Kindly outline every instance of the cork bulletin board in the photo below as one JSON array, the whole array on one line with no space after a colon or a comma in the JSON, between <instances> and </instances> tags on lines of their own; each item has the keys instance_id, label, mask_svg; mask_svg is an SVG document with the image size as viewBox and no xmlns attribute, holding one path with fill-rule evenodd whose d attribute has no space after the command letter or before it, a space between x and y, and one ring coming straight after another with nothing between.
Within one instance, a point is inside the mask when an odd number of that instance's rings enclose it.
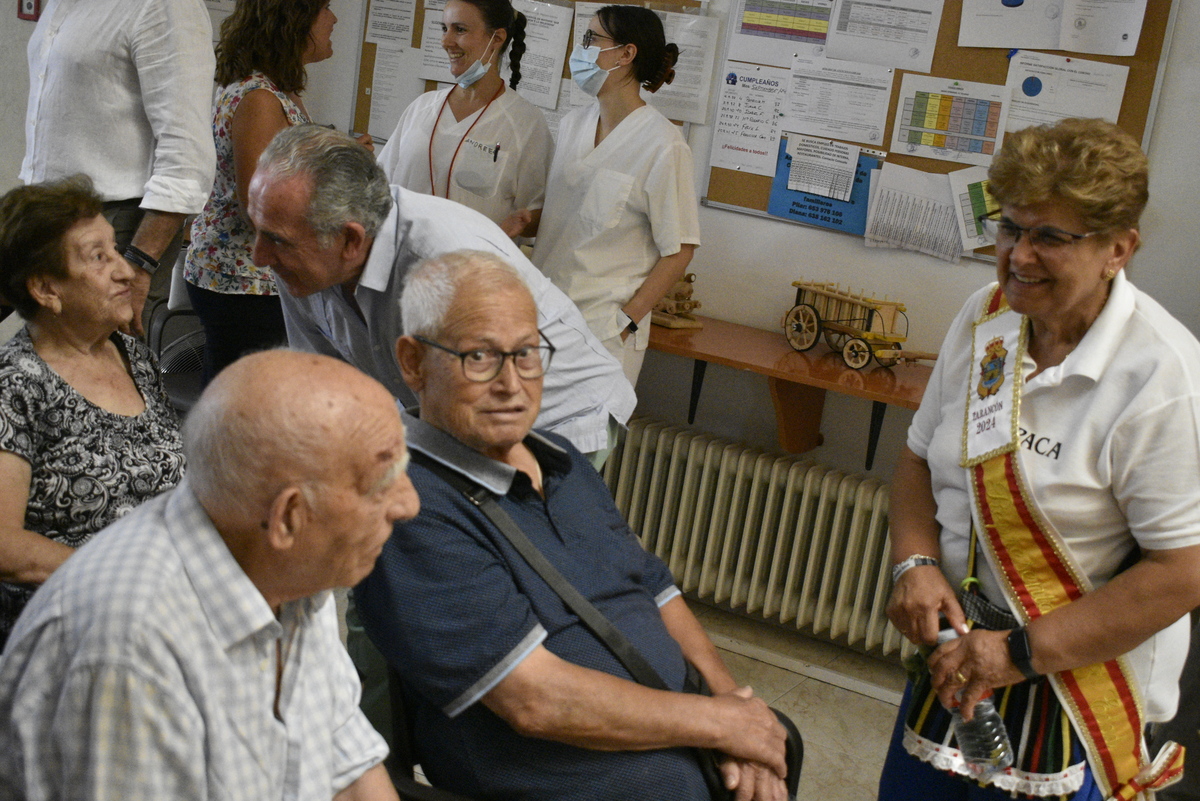
<instances>
[{"instance_id":1,"label":"cork bulletin board","mask_svg":"<svg viewBox=\"0 0 1200 801\"><path fill-rule=\"evenodd\" d=\"M1080 54L1080 58L1126 66L1129 71L1118 121L1120 126L1146 144L1157 96L1158 78L1164 62L1176 0L1151 0L1148 5L1136 53L1128 57ZM945 0L930 76L1002 85L1007 81L1009 51L1001 48L966 48L957 45L961 16L961 2ZM712 167L705 203L766 215L774 178L731 169ZM965 165L891 151L885 161L926 172L947 174ZM897 69L887 116L886 130L890 133L894 128L904 71Z\"/></svg>"}]
</instances>

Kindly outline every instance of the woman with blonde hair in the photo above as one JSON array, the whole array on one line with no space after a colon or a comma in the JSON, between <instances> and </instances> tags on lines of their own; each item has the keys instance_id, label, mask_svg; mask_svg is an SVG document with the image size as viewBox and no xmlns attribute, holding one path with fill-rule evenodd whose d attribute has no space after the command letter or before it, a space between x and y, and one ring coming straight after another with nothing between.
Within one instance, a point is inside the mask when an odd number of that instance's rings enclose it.
<instances>
[{"instance_id":1,"label":"woman with blonde hair","mask_svg":"<svg viewBox=\"0 0 1200 801\"><path fill-rule=\"evenodd\" d=\"M1178 702L1178 681L1188 647L1188 614L1200 601L1200 342L1125 276L1125 268L1140 243L1138 220L1148 198L1148 162L1134 138L1106 121L1071 119L1008 134L989 171L989 188L1001 207L984 221L996 240L998 281L972 295L950 328L894 476L891 506L893 588L887 615L903 635L932 653L907 690L881 780L881 801L1029 797L1098 801L1112 797L1131 799L1172 781L1182 768L1179 750L1170 744L1154 758L1143 741L1146 723L1171 719ZM987 768L967 761L954 734L949 708L960 706L962 719L972 719L979 699L993 693L1015 755L1012 767ZM952 629L959 636L937 646L940 629Z\"/></svg>"}]
</instances>

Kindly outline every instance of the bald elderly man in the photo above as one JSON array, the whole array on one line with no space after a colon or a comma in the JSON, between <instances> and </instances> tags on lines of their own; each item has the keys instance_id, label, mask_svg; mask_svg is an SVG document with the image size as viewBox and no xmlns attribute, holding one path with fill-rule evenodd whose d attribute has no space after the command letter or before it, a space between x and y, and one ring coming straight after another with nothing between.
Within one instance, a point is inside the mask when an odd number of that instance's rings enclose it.
<instances>
[{"instance_id":1,"label":"bald elderly man","mask_svg":"<svg viewBox=\"0 0 1200 801\"><path fill-rule=\"evenodd\" d=\"M524 798L708 801L709 794L691 747L710 747L729 755L724 771L742 799L785 799L785 731L764 702L736 684L676 587L665 564L642 548L615 507L602 480L581 453L560 435L532 431L555 343L539 332L536 303L518 273L492 254L464 251L429 260L409 274L401 301L405 332L396 345L400 369L420 402L420 418L407 418L413 480L422 496L422 512L413 520L398 524L373 573L354 592L367 632L399 674L415 720L415 747L426 776L436 785L477 799ZM621 665L563 604L484 514L422 460L432 460L487 490L561 573L626 635L673 691L655 690L634 682ZM713 697L683 693L687 659L699 669L715 693Z\"/></svg>"},{"instance_id":2,"label":"bald elderly man","mask_svg":"<svg viewBox=\"0 0 1200 801\"><path fill-rule=\"evenodd\" d=\"M46 582L20 617L0 662L0 798L57 799L368 799L395 801L396 794L382 764L387 747L358 709L359 681L338 636L331 588L353 586L370 571L395 522L413 517L419 506L407 474L403 426L393 398L380 384L336 359L273 350L245 357L219 375L191 411L183 434L189 472L179 487L134 511L97 535Z\"/></svg>"}]
</instances>

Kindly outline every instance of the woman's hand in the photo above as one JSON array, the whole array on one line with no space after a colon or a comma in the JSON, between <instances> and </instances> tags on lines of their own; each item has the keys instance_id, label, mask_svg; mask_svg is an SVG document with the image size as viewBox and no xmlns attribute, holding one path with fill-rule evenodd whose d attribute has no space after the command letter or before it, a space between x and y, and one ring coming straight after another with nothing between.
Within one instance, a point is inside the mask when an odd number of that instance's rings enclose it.
<instances>
[{"instance_id":1,"label":"woman's hand","mask_svg":"<svg viewBox=\"0 0 1200 801\"><path fill-rule=\"evenodd\" d=\"M533 215L529 209L518 209L509 214L500 224L501 229L511 238L523 235L525 230L533 221Z\"/></svg>"},{"instance_id":2,"label":"woman's hand","mask_svg":"<svg viewBox=\"0 0 1200 801\"><path fill-rule=\"evenodd\" d=\"M1012 661L1007 643L1008 631L992 631L976 629L938 647L928 660L933 687L942 705L949 709L957 705L965 721L972 720L975 704L992 689L1022 682L1025 677Z\"/></svg>"},{"instance_id":3,"label":"woman's hand","mask_svg":"<svg viewBox=\"0 0 1200 801\"><path fill-rule=\"evenodd\" d=\"M965 617L954 591L940 569L934 565L920 565L909 569L902 574L893 588L886 611L887 616L900 632L913 643L920 645L935 645L939 630L939 616L944 616L959 634L966 632Z\"/></svg>"},{"instance_id":4,"label":"woman's hand","mask_svg":"<svg viewBox=\"0 0 1200 801\"><path fill-rule=\"evenodd\" d=\"M375 153L375 148L373 138L369 133L365 133L356 137L356 141L366 147L370 152Z\"/></svg>"}]
</instances>

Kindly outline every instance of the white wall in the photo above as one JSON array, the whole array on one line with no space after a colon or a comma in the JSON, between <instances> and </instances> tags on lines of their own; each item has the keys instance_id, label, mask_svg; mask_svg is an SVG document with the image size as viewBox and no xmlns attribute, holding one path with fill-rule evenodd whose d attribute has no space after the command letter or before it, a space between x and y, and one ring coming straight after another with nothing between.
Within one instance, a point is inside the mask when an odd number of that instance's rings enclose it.
<instances>
[{"instance_id":1,"label":"white wall","mask_svg":"<svg viewBox=\"0 0 1200 801\"><path fill-rule=\"evenodd\" d=\"M0 83L0 140L0 191L4 191L20 183L17 178L24 153L24 114L28 93L28 70L26 56L27 43L36 23L17 19L14 4L7 4L0 12L4 17L0 23L0 74L5 78Z\"/></svg>"},{"instance_id":2,"label":"white wall","mask_svg":"<svg viewBox=\"0 0 1200 801\"><path fill-rule=\"evenodd\" d=\"M934 351L967 294L993 277L992 266L967 259L957 266L920 255L890 250L869 250L856 238L730 212L701 208L702 241L691 269L699 275L695 290L709 316L774 330L794 299L791 281L803 278L835 281L905 301L912 322L909 346ZM1149 152L1151 163L1151 201L1143 220L1144 246L1131 267L1132 279L1200 335L1200 281L1196 279L1195 231L1200 228L1200 196L1194 164L1200 141L1200 3L1176 0L1179 10ZM709 369L696 423L705 429L775 449L774 417L764 377L713 365ZM307 104L315 119L344 130L350 127L357 74L357 43L364 10L363 0L334 0L339 23L334 33L335 57L311 68ZM0 125L0 190L14 186L23 150L23 112L27 91L25 47L34 24L9 19L0 28L0 102L6 110ZM868 402L829 392L822 425L825 442L816 456L843 469L862 469L870 407ZM651 352L638 387L642 412L680 422L685 417L692 366L686 360ZM887 477L912 413L890 406L874 472ZM695 125L690 136L701 174L709 143L707 129Z\"/></svg>"}]
</instances>

